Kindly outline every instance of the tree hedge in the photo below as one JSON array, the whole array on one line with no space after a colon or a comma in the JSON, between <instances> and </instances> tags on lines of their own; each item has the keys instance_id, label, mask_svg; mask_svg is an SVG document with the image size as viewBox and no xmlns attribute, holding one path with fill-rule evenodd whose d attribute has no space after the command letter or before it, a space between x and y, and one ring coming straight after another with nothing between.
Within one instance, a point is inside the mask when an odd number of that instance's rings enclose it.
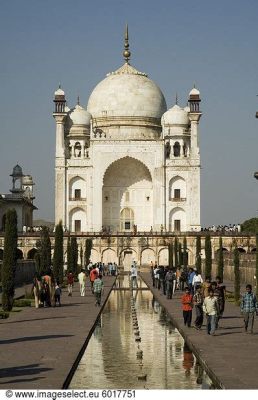
<instances>
[{"instance_id":1,"label":"tree hedge","mask_svg":"<svg viewBox=\"0 0 258 400\"><path fill-rule=\"evenodd\" d=\"M211 238L209 234L205 236L205 278L210 277L211 277L212 267L212 255L211 242Z\"/></svg>"},{"instance_id":2,"label":"tree hedge","mask_svg":"<svg viewBox=\"0 0 258 400\"><path fill-rule=\"evenodd\" d=\"M54 255L53 260L53 267L54 277L60 282L58 283L63 283L64 270L63 261L63 230L62 223L61 220L57 226L56 224L55 235Z\"/></svg>"},{"instance_id":3,"label":"tree hedge","mask_svg":"<svg viewBox=\"0 0 258 400\"><path fill-rule=\"evenodd\" d=\"M17 240L18 236L17 229L17 215L15 209L9 209L6 214L5 232L4 245L4 251L2 269L2 307L4 311L11 311L13 306L13 300L15 291L14 286L15 271L16 267L17 255Z\"/></svg>"}]
</instances>

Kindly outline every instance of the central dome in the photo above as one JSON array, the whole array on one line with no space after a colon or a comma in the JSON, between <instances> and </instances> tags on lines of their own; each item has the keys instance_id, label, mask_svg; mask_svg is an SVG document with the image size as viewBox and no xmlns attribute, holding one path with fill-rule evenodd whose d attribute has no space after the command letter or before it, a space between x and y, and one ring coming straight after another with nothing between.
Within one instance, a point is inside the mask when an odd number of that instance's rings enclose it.
<instances>
[{"instance_id":1,"label":"central dome","mask_svg":"<svg viewBox=\"0 0 258 400\"><path fill-rule=\"evenodd\" d=\"M89 98L87 110L92 114L93 118L110 117L143 117L160 119L167 108L165 99L160 89L153 81L148 78L146 74L138 71L126 62L121 68L111 73L95 87Z\"/></svg>"}]
</instances>

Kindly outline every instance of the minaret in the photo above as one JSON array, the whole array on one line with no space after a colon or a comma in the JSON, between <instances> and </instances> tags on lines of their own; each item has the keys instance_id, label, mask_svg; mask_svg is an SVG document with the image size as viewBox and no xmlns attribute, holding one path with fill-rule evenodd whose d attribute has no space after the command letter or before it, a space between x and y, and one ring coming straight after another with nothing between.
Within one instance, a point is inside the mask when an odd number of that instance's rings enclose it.
<instances>
[{"instance_id":1,"label":"minaret","mask_svg":"<svg viewBox=\"0 0 258 400\"><path fill-rule=\"evenodd\" d=\"M65 153L64 132L64 128L66 116L65 107L66 103L65 94L59 84L59 88L55 91L54 95L54 99L55 109L53 115L55 119L56 123L56 143L55 166L55 222L57 225L61 219L64 226L66 224L65 215L65 210L66 206L65 195L66 192L65 187Z\"/></svg>"},{"instance_id":2,"label":"minaret","mask_svg":"<svg viewBox=\"0 0 258 400\"><path fill-rule=\"evenodd\" d=\"M200 231L201 228L200 223L200 161L199 138L198 127L200 118L202 114L200 110L200 92L194 87L190 92L188 101L190 109L189 118L191 122L191 148L190 152L191 172L191 199L190 212L191 218L190 229L194 231Z\"/></svg>"},{"instance_id":3,"label":"minaret","mask_svg":"<svg viewBox=\"0 0 258 400\"><path fill-rule=\"evenodd\" d=\"M199 146L198 129L199 121L201 117L202 114L200 110L200 102L201 102L199 90L195 88L195 85L194 88L190 91L189 95L189 99L188 101L190 109L189 116L189 118L191 122L191 154L192 158L199 158Z\"/></svg>"},{"instance_id":4,"label":"minaret","mask_svg":"<svg viewBox=\"0 0 258 400\"><path fill-rule=\"evenodd\" d=\"M64 127L65 119L66 115L65 110L66 101L64 92L59 85L59 88L55 91L54 96L55 110L53 114L54 119L55 117L56 123L56 158L63 158L64 156Z\"/></svg>"}]
</instances>

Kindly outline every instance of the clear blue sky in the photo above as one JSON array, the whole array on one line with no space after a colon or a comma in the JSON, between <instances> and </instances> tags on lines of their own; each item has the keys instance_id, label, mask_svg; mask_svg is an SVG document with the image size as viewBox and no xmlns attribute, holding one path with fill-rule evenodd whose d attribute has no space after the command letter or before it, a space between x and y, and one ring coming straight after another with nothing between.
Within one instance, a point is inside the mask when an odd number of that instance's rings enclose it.
<instances>
[{"instance_id":1,"label":"clear blue sky","mask_svg":"<svg viewBox=\"0 0 258 400\"><path fill-rule=\"evenodd\" d=\"M200 127L200 138L202 169L201 174L201 221L203 226L234 223L258 215L258 182L253 179L253 172L258 169L258 120L254 118L258 105L258 0L220 0L216 1L198 0L194 1L168 0L161 1L111 0L107 1L61 0L10 0L1 2L0 23L1 60L0 65L0 193L7 193L11 186L10 172L17 162L23 167L23 171L33 176L35 183L36 204L39 208L34 217L54 220L54 175L55 125L52 117L53 105L53 92L61 81L70 106L74 105L79 93L82 105L86 105L90 92L106 74L122 65L123 34L125 23L129 24L130 47L132 54L131 63L138 69L147 73L162 89L169 107L173 104L176 91L181 105L185 105L189 91L195 82L201 93L203 114Z\"/></svg>"}]
</instances>

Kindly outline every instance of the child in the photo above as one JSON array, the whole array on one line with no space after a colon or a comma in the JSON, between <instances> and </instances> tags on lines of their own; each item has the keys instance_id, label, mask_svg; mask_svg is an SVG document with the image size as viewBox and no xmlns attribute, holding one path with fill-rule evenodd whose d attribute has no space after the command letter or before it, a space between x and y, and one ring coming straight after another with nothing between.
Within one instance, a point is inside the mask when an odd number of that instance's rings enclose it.
<instances>
[{"instance_id":1,"label":"child","mask_svg":"<svg viewBox=\"0 0 258 400\"><path fill-rule=\"evenodd\" d=\"M60 308L61 304L60 300L61 294L62 292L61 287L60 287L58 282L56 282L55 289L54 299L55 303L54 306L56 306L57 301L59 305Z\"/></svg>"},{"instance_id":2,"label":"child","mask_svg":"<svg viewBox=\"0 0 258 400\"><path fill-rule=\"evenodd\" d=\"M185 294L183 295L181 300L182 304L183 313L184 323L185 326L191 327L192 313L193 304L192 306L193 298L194 297L190 294L190 290L189 287L186 287L185 290Z\"/></svg>"}]
</instances>

